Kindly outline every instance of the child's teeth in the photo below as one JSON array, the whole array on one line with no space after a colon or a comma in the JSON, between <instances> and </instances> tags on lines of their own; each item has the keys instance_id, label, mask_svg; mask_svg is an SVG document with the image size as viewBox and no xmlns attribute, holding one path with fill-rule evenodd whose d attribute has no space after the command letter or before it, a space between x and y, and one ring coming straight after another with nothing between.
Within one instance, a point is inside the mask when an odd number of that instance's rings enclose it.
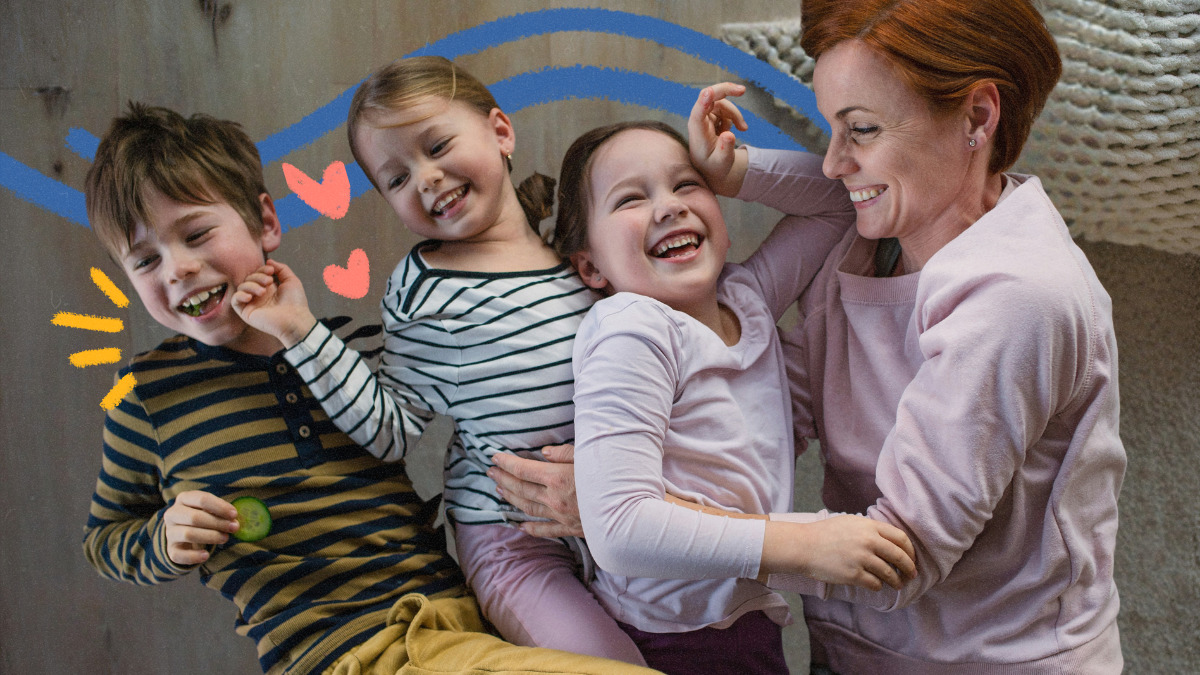
<instances>
[{"instance_id":1,"label":"child's teeth","mask_svg":"<svg viewBox=\"0 0 1200 675\"><path fill-rule=\"evenodd\" d=\"M673 248L690 244L693 245L698 245L698 239L695 234L679 235L668 240L663 241L651 251L651 255L658 256Z\"/></svg>"},{"instance_id":2,"label":"child's teeth","mask_svg":"<svg viewBox=\"0 0 1200 675\"><path fill-rule=\"evenodd\" d=\"M445 207L465 193L465 184L436 202L432 210L436 213L441 213Z\"/></svg>"},{"instance_id":3,"label":"child's teeth","mask_svg":"<svg viewBox=\"0 0 1200 675\"><path fill-rule=\"evenodd\" d=\"M188 298L181 304L181 308L188 313L194 316L200 315L200 305L208 299L223 289L224 285L213 288L199 292Z\"/></svg>"}]
</instances>

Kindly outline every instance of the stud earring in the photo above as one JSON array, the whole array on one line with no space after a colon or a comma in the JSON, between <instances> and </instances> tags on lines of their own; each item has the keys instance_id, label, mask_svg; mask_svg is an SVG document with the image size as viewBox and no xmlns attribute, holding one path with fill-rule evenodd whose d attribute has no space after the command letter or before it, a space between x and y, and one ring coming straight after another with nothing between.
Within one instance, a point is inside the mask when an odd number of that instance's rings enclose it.
<instances>
[{"instance_id":1,"label":"stud earring","mask_svg":"<svg viewBox=\"0 0 1200 675\"><path fill-rule=\"evenodd\" d=\"M977 143L975 139L971 138L969 141L969 146L973 148L976 147Z\"/></svg>"}]
</instances>

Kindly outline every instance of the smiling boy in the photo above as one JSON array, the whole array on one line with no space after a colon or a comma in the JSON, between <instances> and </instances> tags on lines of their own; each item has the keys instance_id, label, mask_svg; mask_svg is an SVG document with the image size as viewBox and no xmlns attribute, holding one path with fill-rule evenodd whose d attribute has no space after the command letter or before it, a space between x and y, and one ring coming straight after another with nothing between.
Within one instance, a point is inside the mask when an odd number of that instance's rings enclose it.
<instances>
[{"instance_id":1,"label":"smiling boy","mask_svg":"<svg viewBox=\"0 0 1200 675\"><path fill-rule=\"evenodd\" d=\"M624 664L552 651L511 646L484 632L476 605L434 522L439 504L420 500L401 467L376 460L336 428L283 354L279 341L247 325L231 307L233 290L281 244L281 225L264 184L258 151L237 124L201 115L186 118L169 110L133 104L127 114L114 120L99 147L85 186L89 219L102 244L125 272L151 317L179 334L133 359L122 372L136 375L137 386L106 416L104 454L84 538L85 557L103 576L142 585L168 582L197 569L204 584L231 599L238 609L236 631L255 640L262 670L272 673L352 672L399 673L413 667L445 672L631 672ZM232 500L251 496L264 503L273 522L265 537L251 543L229 537L240 529Z\"/></svg>"}]
</instances>

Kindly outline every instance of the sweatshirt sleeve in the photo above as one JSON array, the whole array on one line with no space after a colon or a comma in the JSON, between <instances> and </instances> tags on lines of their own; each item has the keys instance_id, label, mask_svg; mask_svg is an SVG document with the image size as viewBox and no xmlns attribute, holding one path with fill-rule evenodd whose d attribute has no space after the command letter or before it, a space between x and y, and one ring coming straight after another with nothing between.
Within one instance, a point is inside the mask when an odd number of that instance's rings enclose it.
<instances>
[{"instance_id":1,"label":"sweatshirt sleeve","mask_svg":"<svg viewBox=\"0 0 1200 675\"><path fill-rule=\"evenodd\" d=\"M576 385L576 485L582 523L589 546L600 568L615 575L673 579L750 578L757 577L766 521L730 518L705 514L664 501L663 444L679 374L671 356L678 338L663 315L634 306L595 322L595 309L585 320L576 339L575 354Z\"/></svg>"},{"instance_id":2,"label":"sweatshirt sleeve","mask_svg":"<svg viewBox=\"0 0 1200 675\"><path fill-rule=\"evenodd\" d=\"M103 458L85 529L83 548L86 559L102 576L141 585L153 585L173 580L187 573L193 566L178 566L167 557L163 514L168 506L160 492L156 433L135 390L131 392L107 415L103 435Z\"/></svg>"},{"instance_id":3,"label":"sweatshirt sleeve","mask_svg":"<svg viewBox=\"0 0 1200 675\"><path fill-rule=\"evenodd\" d=\"M918 303L917 330L924 361L900 398L896 424L885 441L876 466L876 482L882 496L866 510L868 517L895 525L908 533L917 553L917 577L898 592L886 589L877 593L841 586L821 588L808 581L802 586L772 577L778 587L891 609L908 605L946 578L964 553L973 546L1012 484L1017 471L1029 459L1028 450L1042 437L1053 416L1071 399L1088 364L1087 299L1079 299L1077 312L1065 308L1074 296L1071 288L1054 286L1053 274L1032 281L1010 273L957 274L968 280L949 281L944 270L929 269Z\"/></svg>"},{"instance_id":4,"label":"sweatshirt sleeve","mask_svg":"<svg viewBox=\"0 0 1200 675\"><path fill-rule=\"evenodd\" d=\"M811 282L833 248L855 222L855 212L847 191L841 181L827 178L822 173L820 157L807 152L772 150L749 147L749 166L738 199L761 203L785 214L757 250L744 264L758 282L764 298L777 321Z\"/></svg>"},{"instance_id":5,"label":"sweatshirt sleeve","mask_svg":"<svg viewBox=\"0 0 1200 675\"><path fill-rule=\"evenodd\" d=\"M319 320L306 337L285 352L284 356L297 370L336 426L373 455L386 461L399 461L406 457L410 443L416 443L433 416L433 412L395 386L386 386L364 361L358 352L350 348ZM385 351L383 370L391 356Z\"/></svg>"}]
</instances>

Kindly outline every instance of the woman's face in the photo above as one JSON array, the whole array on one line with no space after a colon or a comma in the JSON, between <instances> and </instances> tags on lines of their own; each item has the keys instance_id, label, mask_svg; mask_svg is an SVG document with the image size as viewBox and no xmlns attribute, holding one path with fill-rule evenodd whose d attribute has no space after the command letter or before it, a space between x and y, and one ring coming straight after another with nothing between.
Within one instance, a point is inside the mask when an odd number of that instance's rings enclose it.
<instances>
[{"instance_id":1,"label":"woman's face","mask_svg":"<svg viewBox=\"0 0 1200 675\"><path fill-rule=\"evenodd\" d=\"M969 203L977 191L969 190L972 172L968 171L973 149L969 144L971 127L965 113L935 114L924 99L908 87L888 60L856 40L837 44L818 59L814 75L814 89L819 110L832 126L831 141L822 169L828 177L842 180L849 190L856 208L858 233L867 238L899 237L906 252L929 251L920 257L926 261L938 248L977 218L969 216Z\"/></svg>"}]
</instances>

